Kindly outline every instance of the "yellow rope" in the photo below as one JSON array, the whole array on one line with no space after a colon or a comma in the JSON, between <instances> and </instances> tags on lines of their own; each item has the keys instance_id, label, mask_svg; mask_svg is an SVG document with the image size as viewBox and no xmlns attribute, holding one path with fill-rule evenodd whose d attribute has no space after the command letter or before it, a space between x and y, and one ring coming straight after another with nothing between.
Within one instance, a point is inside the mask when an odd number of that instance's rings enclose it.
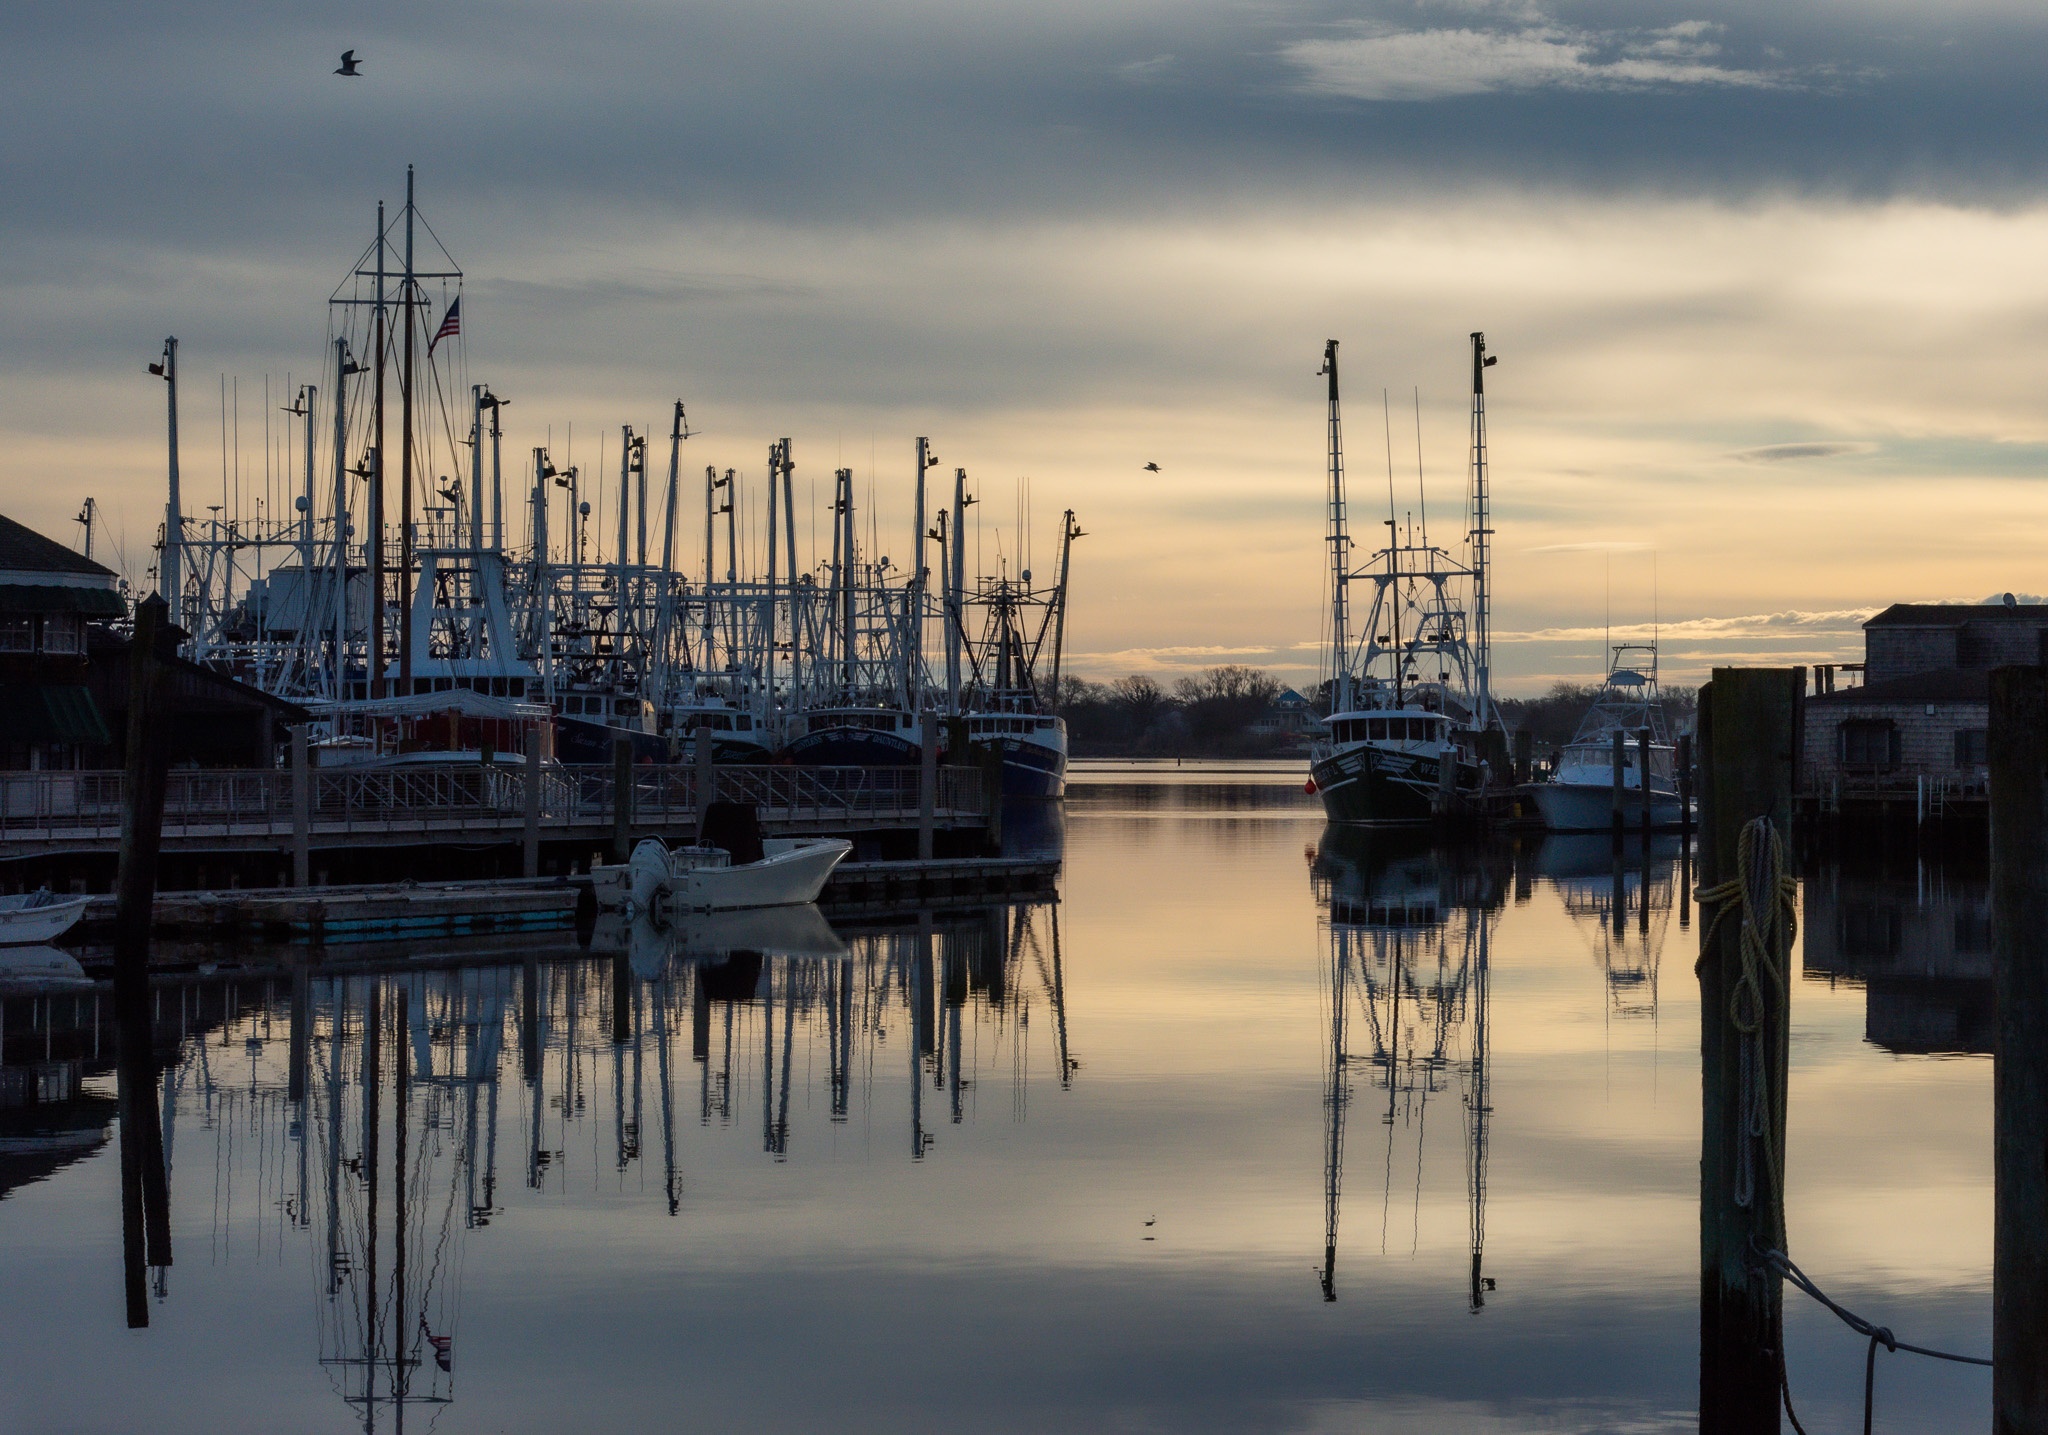
<instances>
[{"instance_id":1,"label":"yellow rope","mask_svg":"<svg viewBox=\"0 0 2048 1435\"><path fill-rule=\"evenodd\" d=\"M1739 972L1729 991L1729 1020L1746 1042L1756 1042L1752 1065L1756 1084L1755 1105L1768 1188L1772 1234L1782 1241L1783 1209L1782 1190L1771 1131L1771 1091L1761 1040L1768 1012L1761 976L1768 975L1773 989L1782 988L1796 924L1797 880L1787 871L1782 837L1768 818L1759 817L1744 825L1739 835L1736 875L1712 887L1698 889L1694 895L1701 906L1716 909L1704 935L1695 973L1701 973L1710 954L1716 953L1720 924L1732 911L1740 913ZM1758 873L1759 844L1768 868L1768 875Z\"/></svg>"}]
</instances>

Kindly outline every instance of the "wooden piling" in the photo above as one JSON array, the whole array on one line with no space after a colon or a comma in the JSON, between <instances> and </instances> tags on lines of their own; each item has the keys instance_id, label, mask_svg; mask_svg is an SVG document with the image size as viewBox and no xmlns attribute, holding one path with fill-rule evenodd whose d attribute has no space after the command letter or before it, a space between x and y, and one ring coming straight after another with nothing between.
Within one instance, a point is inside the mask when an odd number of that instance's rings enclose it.
<instances>
[{"instance_id":1,"label":"wooden piling","mask_svg":"<svg viewBox=\"0 0 2048 1435\"><path fill-rule=\"evenodd\" d=\"M1001 853L1003 840L1003 756L1000 747L991 746L983 750L980 764L983 784L987 842L992 852Z\"/></svg>"},{"instance_id":2,"label":"wooden piling","mask_svg":"<svg viewBox=\"0 0 2048 1435\"><path fill-rule=\"evenodd\" d=\"M918 855L920 860L929 861L934 857L935 821L938 779L937 768L938 740L935 714L927 713L923 721L919 784Z\"/></svg>"},{"instance_id":3,"label":"wooden piling","mask_svg":"<svg viewBox=\"0 0 2048 1435\"><path fill-rule=\"evenodd\" d=\"M1624 781L1626 734L1617 727L1612 734L1611 771L1611 820L1613 837L1618 842L1621 837L1624 825L1625 786Z\"/></svg>"},{"instance_id":4,"label":"wooden piling","mask_svg":"<svg viewBox=\"0 0 2048 1435\"><path fill-rule=\"evenodd\" d=\"M1700 1432L1706 1435L1778 1431L1783 1282L1755 1256L1783 1240L1782 1174L1784 1170L1789 981L1788 964L1781 962L1775 976L1759 965L1765 1140L1757 1143L1744 1127L1744 1041L1731 1013L1731 997L1742 972L1740 903L1721 903L1703 924L1700 967L1702 1044ZM1740 875L1739 839L1746 823L1767 816L1789 847L1792 789L1803 675L1798 669L1716 669L1700 695L1699 736L1703 798L1700 862L1703 890ZM1750 1198L1740 1199L1746 1142Z\"/></svg>"},{"instance_id":5,"label":"wooden piling","mask_svg":"<svg viewBox=\"0 0 2048 1435\"><path fill-rule=\"evenodd\" d=\"M700 837L704 814L712 802L716 801L716 775L712 734L709 724L701 722L694 732L693 749L695 776L695 804Z\"/></svg>"},{"instance_id":6,"label":"wooden piling","mask_svg":"<svg viewBox=\"0 0 2048 1435\"><path fill-rule=\"evenodd\" d=\"M540 828L542 776L541 757L541 735L538 728L527 731L524 770L523 876L533 878L539 876Z\"/></svg>"},{"instance_id":7,"label":"wooden piling","mask_svg":"<svg viewBox=\"0 0 2048 1435\"><path fill-rule=\"evenodd\" d=\"M293 886L304 889L310 885L310 842L311 782L308 745L308 730L306 724L296 724L291 729L292 806L293 840Z\"/></svg>"},{"instance_id":8,"label":"wooden piling","mask_svg":"<svg viewBox=\"0 0 2048 1435\"><path fill-rule=\"evenodd\" d=\"M1680 829L1683 834L1692 830L1693 768L1694 735L1687 733L1677 736L1674 761L1676 782L1680 808Z\"/></svg>"},{"instance_id":9,"label":"wooden piling","mask_svg":"<svg viewBox=\"0 0 2048 1435\"><path fill-rule=\"evenodd\" d=\"M1652 789L1650 760L1651 756L1651 732L1646 726L1637 733L1638 750L1639 802L1643 840L1648 843L1652 829Z\"/></svg>"},{"instance_id":10,"label":"wooden piling","mask_svg":"<svg viewBox=\"0 0 2048 1435\"><path fill-rule=\"evenodd\" d=\"M634 798L632 750L630 740L622 737L613 740L613 819L612 860L622 864L630 858L631 848Z\"/></svg>"},{"instance_id":11,"label":"wooden piling","mask_svg":"<svg viewBox=\"0 0 2048 1435\"><path fill-rule=\"evenodd\" d=\"M1456 786L1457 758L1455 748L1447 744L1438 753L1438 787L1435 804L1439 822L1448 824L1456 817Z\"/></svg>"},{"instance_id":12,"label":"wooden piling","mask_svg":"<svg viewBox=\"0 0 2048 1435\"><path fill-rule=\"evenodd\" d=\"M2000 667L1991 673L1988 746L1991 872L1997 1024L1994 1053L1994 1227L1992 1393L1994 1435L2048 1435L2048 668Z\"/></svg>"},{"instance_id":13,"label":"wooden piling","mask_svg":"<svg viewBox=\"0 0 2048 1435\"><path fill-rule=\"evenodd\" d=\"M1516 785L1528 784L1532 779L1533 733L1527 729L1517 729L1513 739L1513 774Z\"/></svg>"},{"instance_id":14,"label":"wooden piling","mask_svg":"<svg viewBox=\"0 0 2048 1435\"><path fill-rule=\"evenodd\" d=\"M130 660L130 689L126 731L128 800L124 812L120 848L114 940L114 1003L118 1034L117 1102L121 1129L124 1231L128 1315L131 1326L147 1326L147 1306L135 1300L142 1266L167 1267L172 1261L157 1071L149 1007L148 960L166 787L163 730L158 711L165 674L157 650L167 623L167 604L154 594L137 606Z\"/></svg>"}]
</instances>

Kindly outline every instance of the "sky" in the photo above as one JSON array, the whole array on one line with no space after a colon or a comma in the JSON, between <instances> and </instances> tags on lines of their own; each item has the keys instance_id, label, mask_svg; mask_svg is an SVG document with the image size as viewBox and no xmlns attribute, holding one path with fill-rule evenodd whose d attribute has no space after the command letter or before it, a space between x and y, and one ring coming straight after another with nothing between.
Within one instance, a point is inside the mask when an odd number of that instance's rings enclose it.
<instances>
[{"instance_id":1,"label":"sky","mask_svg":"<svg viewBox=\"0 0 2048 1435\"><path fill-rule=\"evenodd\" d=\"M1667 682L1698 681L1713 664L1855 660L1861 619L1886 603L2042 592L2037 543L2048 432L2034 388L2048 303L2047 100L2031 60L2048 42L2048 13L2021 3L1387 3L785 4L357 5L345 13L248 4L11 4L0 18L0 123L0 511L70 542L84 497L97 498L120 566L141 582L163 497L163 390L142 367L179 336L188 513L218 498L223 375L237 388L244 490L261 486L265 379L273 408L322 361L331 293L417 165L421 211L465 271L460 365L508 399L506 450L616 454L620 424L660 435L679 396L698 430L684 459L759 476L770 439L793 438L800 499L844 463L907 550L915 436L971 475L981 563L1051 563L1062 508L1077 512L1069 666L1092 678L1243 662L1311 680L1323 602L1324 340L1340 339L1355 526L1414 511L1418 446L1435 542L1460 544L1470 332L1487 333L1495 525L1495 675L1509 694L1599 675L1603 636L1659 635ZM361 56L361 79L332 75L343 48ZM1032 539L1017 534L1027 478Z\"/></svg>"}]
</instances>

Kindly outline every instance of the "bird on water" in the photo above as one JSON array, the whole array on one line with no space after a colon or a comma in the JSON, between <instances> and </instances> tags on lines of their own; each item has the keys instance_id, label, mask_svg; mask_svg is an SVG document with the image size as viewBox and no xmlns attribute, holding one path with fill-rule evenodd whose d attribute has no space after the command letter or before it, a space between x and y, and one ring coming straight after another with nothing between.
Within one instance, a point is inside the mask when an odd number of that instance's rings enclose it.
<instances>
[{"instance_id":1,"label":"bird on water","mask_svg":"<svg viewBox=\"0 0 2048 1435\"><path fill-rule=\"evenodd\" d=\"M344 52L341 57L341 66L333 73L347 77L360 77L361 73L355 51L351 49Z\"/></svg>"}]
</instances>

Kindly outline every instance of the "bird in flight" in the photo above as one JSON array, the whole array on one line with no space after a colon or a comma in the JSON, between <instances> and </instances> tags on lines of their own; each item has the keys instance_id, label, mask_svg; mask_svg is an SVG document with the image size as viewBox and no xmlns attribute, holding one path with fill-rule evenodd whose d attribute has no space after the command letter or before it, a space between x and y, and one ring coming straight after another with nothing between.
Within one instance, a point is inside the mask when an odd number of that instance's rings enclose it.
<instances>
[{"instance_id":1,"label":"bird in flight","mask_svg":"<svg viewBox=\"0 0 2048 1435\"><path fill-rule=\"evenodd\" d=\"M360 77L361 73L355 51L351 49L344 52L341 57L341 66L333 73L347 77Z\"/></svg>"},{"instance_id":2,"label":"bird in flight","mask_svg":"<svg viewBox=\"0 0 2048 1435\"><path fill-rule=\"evenodd\" d=\"M1148 462L1144 467L1144 471L1152 473L1160 473L1160 466L1155 462Z\"/></svg>"}]
</instances>

